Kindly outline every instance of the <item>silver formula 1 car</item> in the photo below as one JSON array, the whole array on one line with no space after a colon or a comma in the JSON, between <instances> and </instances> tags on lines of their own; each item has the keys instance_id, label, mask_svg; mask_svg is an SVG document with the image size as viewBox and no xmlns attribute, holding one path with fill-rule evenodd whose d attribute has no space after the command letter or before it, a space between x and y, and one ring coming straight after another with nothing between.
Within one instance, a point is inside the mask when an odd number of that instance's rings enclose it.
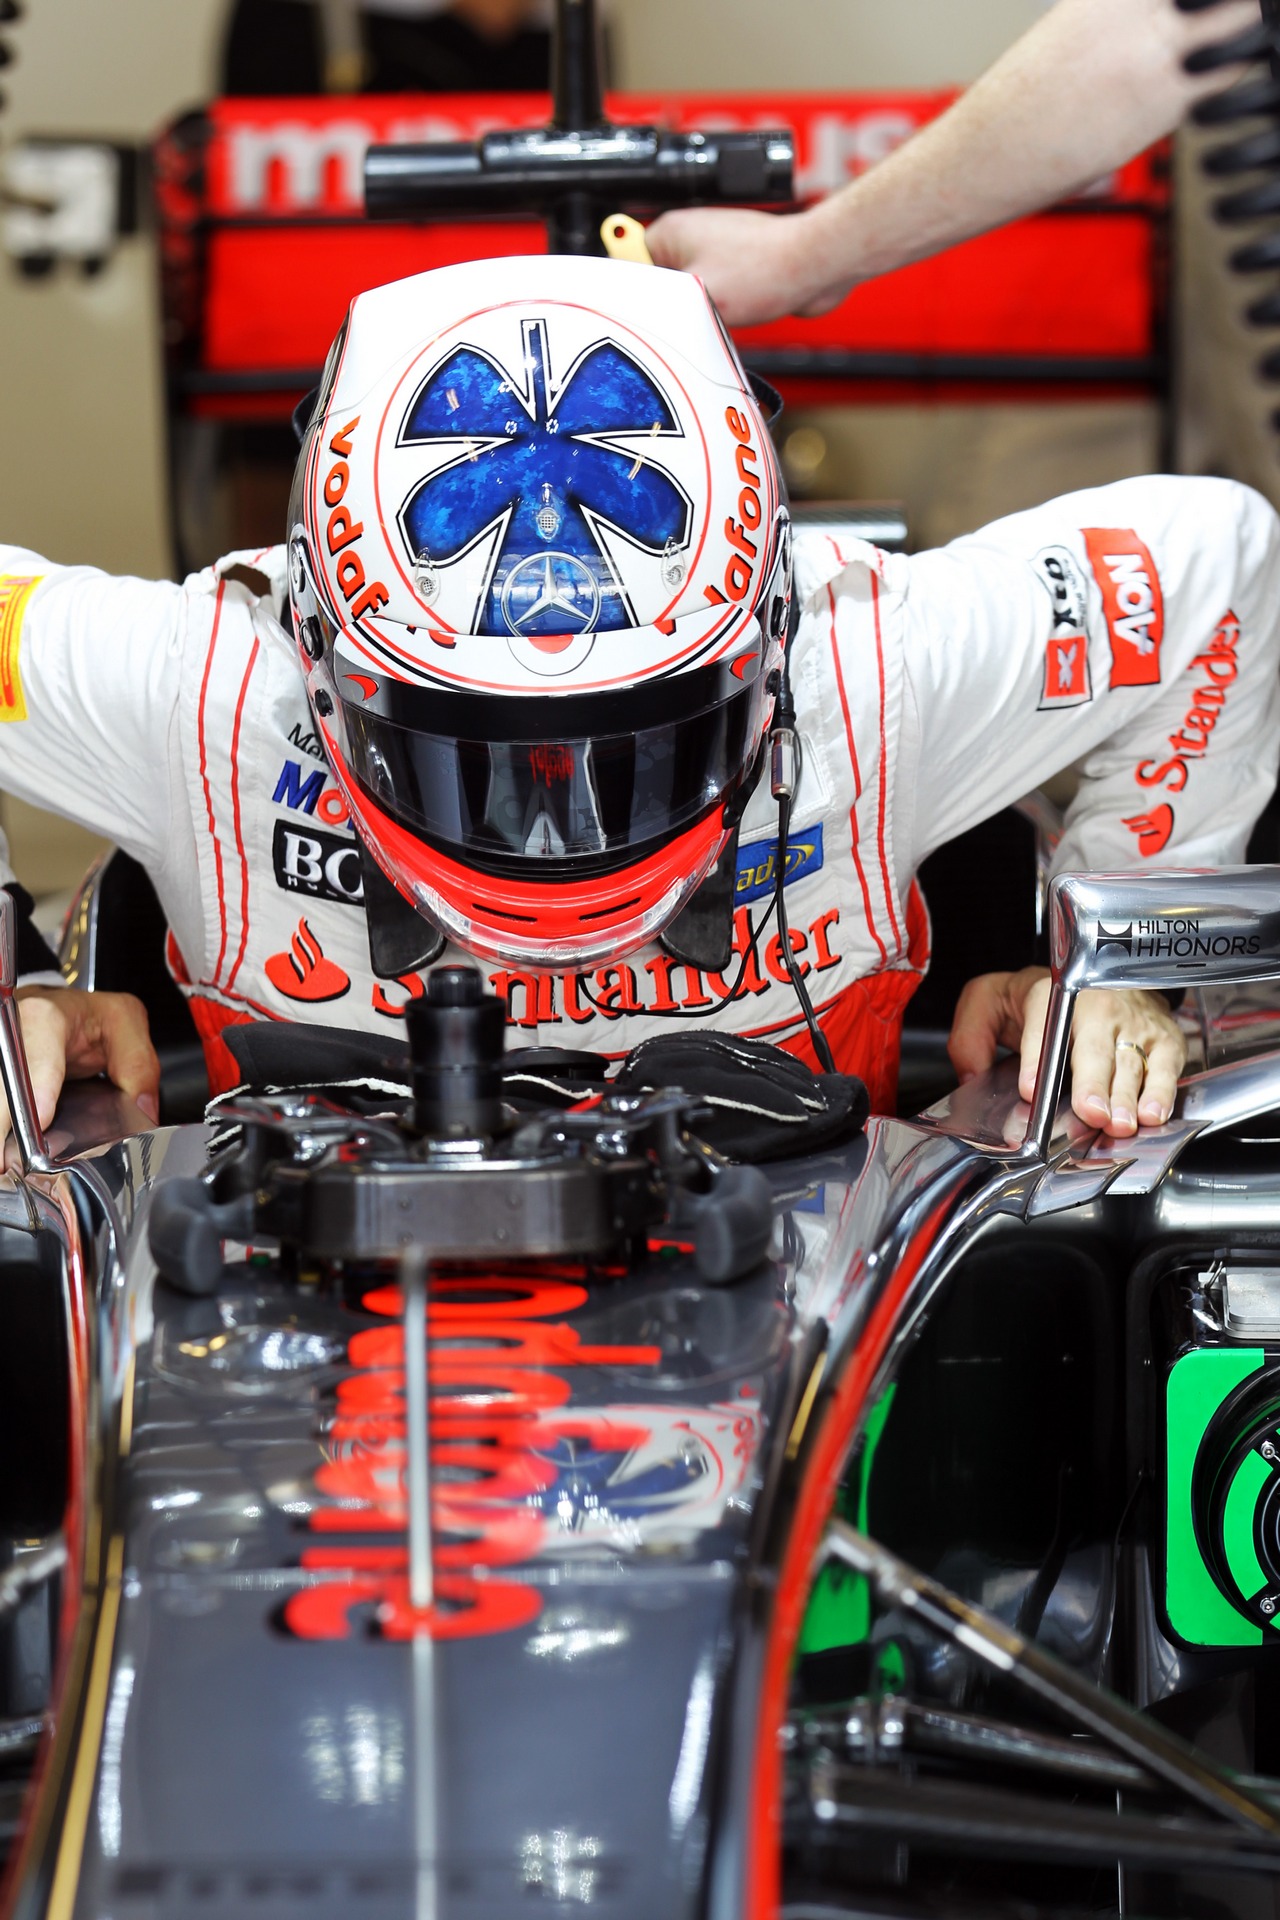
<instances>
[{"instance_id":1,"label":"silver formula 1 car","mask_svg":"<svg viewBox=\"0 0 1280 1920\"><path fill-rule=\"evenodd\" d=\"M914 1120L881 1119L817 1159L737 1169L699 1142L699 1105L678 1090L612 1093L517 1117L502 1102L488 1003L452 972L434 997L406 1091L245 1092L198 1125L141 1133L106 1089L77 1090L46 1141L29 1115L6 968L0 1050L25 1170L0 1188L4 1569L0 1574L0 1801L9 1847L5 1913L75 1920L508 1920L525 1913L757 1920L774 1915L1274 1914L1280 1859L1280 1053L1239 1054L1276 1035L1258 979L1280 974L1280 871L1057 881L1049 907L1057 986L1035 1106L1019 1108L1010 1063ZM1172 1122L1117 1150L1057 1110L1074 993L1084 985L1192 985L1209 1065L1186 1081Z\"/></svg>"}]
</instances>

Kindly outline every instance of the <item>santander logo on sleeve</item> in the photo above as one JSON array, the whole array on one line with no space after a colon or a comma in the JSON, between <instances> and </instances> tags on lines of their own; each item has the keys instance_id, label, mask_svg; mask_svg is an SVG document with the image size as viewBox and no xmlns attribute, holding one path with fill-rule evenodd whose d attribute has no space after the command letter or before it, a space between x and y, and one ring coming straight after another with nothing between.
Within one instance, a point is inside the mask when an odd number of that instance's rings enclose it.
<instances>
[{"instance_id":1,"label":"santander logo on sleeve","mask_svg":"<svg viewBox=\"0 0 1280 1920\"><path fill-rule=\"evenodd\" d=\"M1160 681L1160 658L1164 629L1164 605L1159 575L1148 547L1132 529L1083 528L1082 532L1093 573L1101 592L1109 632L1112 662L1110 684L1112 688L1158 685Z\"/></svg>"}]
</instances>

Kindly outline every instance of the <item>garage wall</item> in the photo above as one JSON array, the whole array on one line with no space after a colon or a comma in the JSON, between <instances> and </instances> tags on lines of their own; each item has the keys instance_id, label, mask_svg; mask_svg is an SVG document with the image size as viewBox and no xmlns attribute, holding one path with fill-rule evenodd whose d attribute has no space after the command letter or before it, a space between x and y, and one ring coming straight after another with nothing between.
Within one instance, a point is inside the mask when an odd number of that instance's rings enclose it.
<instances>
[{"instance_id":1,"label":"garage wall","mask_svg":"<svg viewBox=\"0 0 1280 1920\"><path fill-rule=\"evenodd\" d=\"M105 272L90 281L70 269L38 282L21 279L0 261L0 360L4 390L3 456L0 460L0 529L56 558L88 560L118 569L151 573L168 569L168 540L162 495L158 332L152 244L140 237L125 241ZM126 142L142 141L169 115L206 97L222 0L28 0L26 17L4 36L16 59L4 76L8 105L0 115L0 143L26 133L106 137ZM88 428L94 448L110 453L110 483L105 485L106 461L75 459L73 434Z\"/></svg>"},{"instance_id":2,"label":"garage wall","mask_svg":"<svg viewBox=\"0 0 1280 1920\"><path fill-rule=\"evenodd\" d=\"M0 266L0 367L6 369L0 519L4 533L50 554L143 573L167 571L169 559L161 458L159 356L152 245L143 237L126 242L104 275L89 283L70 271L40 283L20 281ZM613 0L611 19L618 79L630 86L787 87L934 85L971 78L1036 16L1042 0L844 0L793 0L780 33L777 0ZM0 117L0 140L24 133L98 134L123 140L144 140L162 121L209 96L228 0L28 0L27 18L7 36L18 58L4 78L10 106ZM92 422L94 443L111 451L109 487L94 462L68 462L64 433L80 422Z\"/></svg>"},{"instance_id":3,"label":"garage wall","mask_svg":"<svg viewBox=\"0 0 1280 1920\"><path fill-rule=\"evenodd\" d=\"M1047 0L793 0L783 8L776 0L615 0L612 19L625 84L641 87L677 84L691 88L852 88L931 87L963 82L976 76L1043 11Z\"/></svg>"}]
</instances>

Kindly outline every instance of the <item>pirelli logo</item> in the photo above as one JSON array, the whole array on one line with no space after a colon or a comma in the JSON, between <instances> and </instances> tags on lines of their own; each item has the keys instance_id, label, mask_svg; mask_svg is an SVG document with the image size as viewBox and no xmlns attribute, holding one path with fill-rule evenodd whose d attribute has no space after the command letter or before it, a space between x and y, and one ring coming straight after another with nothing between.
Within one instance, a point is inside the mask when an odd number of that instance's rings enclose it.
<instances>
[{"instance_id":1,"label":"pirelli logo","mask_svg":"<svg viewBox=\"0 0 1280 1920\"><path fill-rule=\"evenodd\" d=\"M26 606L43 576L0 576L0 722L26 720L27 714L21 680L19 654L22 627Z\"/></svg>"}]
</instances>

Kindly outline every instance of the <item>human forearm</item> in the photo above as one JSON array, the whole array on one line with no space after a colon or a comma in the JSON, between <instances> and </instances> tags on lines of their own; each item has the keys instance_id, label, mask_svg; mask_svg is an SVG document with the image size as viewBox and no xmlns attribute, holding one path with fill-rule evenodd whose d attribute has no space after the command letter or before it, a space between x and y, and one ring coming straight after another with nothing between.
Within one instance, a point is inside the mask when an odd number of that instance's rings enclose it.
<instances>
[{"instance_id":1,"label":"human forearm","mask_svg":"<svg viewBox=\"0 0 1280 1920\"><path fill-rule=\"evenodd\" d=\"M1057 0L1057 4L948 110L882 163L807 214L809 242L826 254L825 284L818 292L834 293L1079 191L1176 127L1197 97L1224 84L1222 74L1192 79L1182 69L1191 48L1244 30L1258 19L1257 0L1235 0L1206 14L1182 14L1167 0Z\"/></svg>"},{"instance_id":2,"label":"human forearm","mask_svg":"<svg viewBox=\"0 0 1280 1920\"><path fill-rule=\"evenodd\" d=\"M776 216L737 210L689 210L665 215L648 230L655 262L699 273L730 325L752 324L788 312L819 312L834 304L853 286L1078 191L1175 127L1197 97L1228 82L1230 73L1192 79L1182 69L1191 49L1241 33L1259 21L1258 0L1236 0L1187 15L1168 0L1058 0L1051 10L946 112L879 164L830 198L798 215Z\"/></svg>"}]
</instances>

